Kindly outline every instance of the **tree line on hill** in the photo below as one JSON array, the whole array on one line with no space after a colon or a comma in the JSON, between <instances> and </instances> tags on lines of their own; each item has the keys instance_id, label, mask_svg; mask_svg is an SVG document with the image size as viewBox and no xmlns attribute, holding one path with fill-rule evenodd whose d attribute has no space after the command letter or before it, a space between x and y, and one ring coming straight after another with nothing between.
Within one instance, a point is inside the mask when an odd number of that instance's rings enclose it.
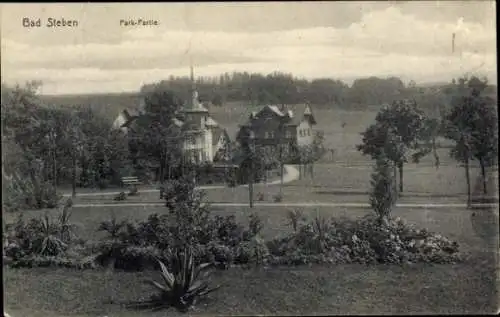
<instances>
[{"instance_id":1,"label":"tree line on hill","mask_svg":"<svg viewBox=\"0 0 500 317\"><path fill-rule=\"evenodd\" d=\"M439 90L417 87L413 81L406 86L401 79L396 77L384 78L372 77L355 79L351 86L340 80L324 78L309 80L300 78L287 73L276 72L265 75L256 73L240 72L235 72L231 74L226 73L216 77L205 77L196 79L196 86L201 100L217 106L222 106L227 103L244 101L250 104L290 104L307 103L318 105L341 107L352 109L362 109L370 106L391 103L394 99L410 98L416 98L421 107L431 110L440 109L445 107L451 93L451 84L444 86ZM141 92L149 91L158 84L174 92L185 100L190 97L189 93L192 83L188 77L177 77L171 76L167 79L155 84L146 84L141 88ZM489 86L485 89L492 91L493 87Z\"/></svg>"}]
</instances>

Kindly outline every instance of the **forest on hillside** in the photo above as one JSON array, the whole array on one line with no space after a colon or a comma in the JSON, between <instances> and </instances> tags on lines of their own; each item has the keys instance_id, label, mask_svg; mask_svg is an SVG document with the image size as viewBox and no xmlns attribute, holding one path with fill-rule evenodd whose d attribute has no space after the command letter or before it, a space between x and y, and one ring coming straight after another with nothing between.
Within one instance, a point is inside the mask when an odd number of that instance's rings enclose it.
<instances>
[{"instance_id":1,"label":"forest on hillside","mask_svg":"<svg viewBox=\"0 0 500 317\"><path fill-rule=\"evenodd\" d=\"M360 78L353 81L351 86L340 80L328 78L322 78L310 80L299 78L291 74L276 72L265 75L257 73L235 72L212 77L197 77L195 81L200 101L222 107L227 104L241 103L241 105L286 104L308 103L313 105L356 110L378 107L394 100L407 98L414 99L420 107L428 113L439 114L449 105L450 88L454 83L423 87L418 86L411 80L406 86L401 79L396 77L383 78L375 77ZM139 93L107 94L71 96L47 96L45 100L49 102L62 105L89 104L110 107L115 107L131 109L137 106L140 100L140 95L152 90L156 86L160 86L174 93L180 100L184 102L190 99L191 80L188 76L180 77L171 76L167 79L138 87ZM489 85L484 93L496 98L496 86Z\"/></svg>"}]
</instances>

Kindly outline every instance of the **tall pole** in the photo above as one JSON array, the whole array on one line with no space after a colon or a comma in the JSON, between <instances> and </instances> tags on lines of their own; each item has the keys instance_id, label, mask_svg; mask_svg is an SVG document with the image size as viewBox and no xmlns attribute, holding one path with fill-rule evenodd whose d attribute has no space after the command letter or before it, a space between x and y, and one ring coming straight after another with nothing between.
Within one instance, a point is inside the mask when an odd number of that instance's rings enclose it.
<instances>
[{"instance_id":1,"label":"tall pole","mask_svg":"<svg viewBox=\"0 0 500 317\"><path fill-rule=\"evenodd\" d=\"M253 193L254 173L254 161L255 157L254 148L254 140L255 138L253 132L254 131L248 130L247 139L247 158L249 161L249 174L248 178L249 198L249 204L250 208L253 208Z\"/></svg>"},{"instance_id":2,"label":"tall pole","mask_svg":"<svg viewBox=\"0 0 500 317\"><path fill-rule=\"evenodd\" d=\"M76 137L77 132L77 128L75 124L77 123L73 122L73 128L72 126L73 132L72 141L73 145L72 154L72 198L76 197L76 173L77 175L76 166L76 162L77 164L76 157L76 151L79 150L77 145L77 135Z\"/></svg>"}]
</instances>

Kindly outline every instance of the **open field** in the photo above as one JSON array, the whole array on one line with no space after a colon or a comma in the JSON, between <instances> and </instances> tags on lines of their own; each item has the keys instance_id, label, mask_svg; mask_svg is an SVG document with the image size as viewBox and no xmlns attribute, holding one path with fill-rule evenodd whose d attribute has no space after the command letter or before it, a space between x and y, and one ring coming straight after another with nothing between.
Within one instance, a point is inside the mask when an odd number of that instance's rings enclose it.
<instances>
[{"instance_id":1,"label":"open field","mask_svg":"<svg viewBox=\"0 0 500 317\"><path fill-rule=\"evenodd\" d=\"M498 262L492 248L498 248L498 244L487 243L476 235L471 223L471 211L459 208L435 210L396 208L394 215L404 218L411 222L443 233L451 238L458 240L463 250L470 253L471 257L464 263L452 265L418 265L404 266L380 265L371 266L353 265L288 267L267 269L263 268L245 270L237 268L215 274L213 282L226 284L224 288L212 295L209 302L200 303L194 314L248 314L319 314L420 313L468 313L495 312L498 302L495 269ZM77 271L65 269L4 269L5 299L6 311L16 316L163 316L166 312L154 313L134 312L127 309L123 304L147 298L153 291L142 283L143 279L158 274L153 272L128 273L99 270L91 271ZM153 212L165 213L165 207L152 208L111 207L107 208L74 208L72 221L79 224L79 234L84 238L97 239L94 229L100 221L107 219L113 211L120 218L143 219ZM266 225L263 234L266 239L285 233L292 229L286 224L285 209L275 208L254 208ZM345 208L304 208L309 216L359 217L371 211L367 209ZM244 224L250 208L214 208L214 214L233 215ZM492 241L499 225L490 222L488 238ZM178 315L173 310L169 314Z\"/></svg>"},{"instance_id":2,"label":"open field","mask_svg":"<svg viewBox=\"0 0 500 317\"><path fill-rule=\"evenodd\" d=\"M301 179L285 184L283 188L284 202L289 203L299 202L303 203L316 202L368 202L368 194L370 187L370 180L372 169L370 165L352 166L344 166L337 164L328 164L320 163L315 165L315 174L314 179L307 175ZM438 170L434 167L409 164L405 169L404 180L404 193L398 202L403 203L419 202L424 203L465 203L466 199L465 177L463 168L455 165L441 166ZM232 188L217 188L205 190L207 196L206 201L214 203L243 203L248 201L248 188L243 186ZM257 184L254 189L256 201L259 193L264 194L264 202L273 202L273 197L280 192L280 185L273 185ZM73 201L78 204L95 203L113 203L114 194L104 195L78 197ZM159 192L143 192L138 196L127 197L127 203L142 202L152 203L159 202ZM472 168L471 173L474 188L480 189L481 180L478 168Z\"/></svg>"}]
</instances>

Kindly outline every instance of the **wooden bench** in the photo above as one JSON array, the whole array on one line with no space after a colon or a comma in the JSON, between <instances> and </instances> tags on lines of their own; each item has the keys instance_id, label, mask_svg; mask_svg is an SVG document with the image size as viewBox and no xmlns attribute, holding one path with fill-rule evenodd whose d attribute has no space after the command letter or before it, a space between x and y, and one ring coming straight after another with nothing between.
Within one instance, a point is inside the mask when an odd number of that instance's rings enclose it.
<instances>
[{"instance_id":1,"label":"wooden bench","mask_svg":"<svg viewBox=\"0 0 500 317\"><path fill-rule=\"evenodd\" d=\"M141 185L143 183L138 180L138 177L134 176L131 176L127 177L123 177L122 176L121 181L124 186L132 186L131 192L137 192L137 185Z\"/></svg>"}]
</instances>

